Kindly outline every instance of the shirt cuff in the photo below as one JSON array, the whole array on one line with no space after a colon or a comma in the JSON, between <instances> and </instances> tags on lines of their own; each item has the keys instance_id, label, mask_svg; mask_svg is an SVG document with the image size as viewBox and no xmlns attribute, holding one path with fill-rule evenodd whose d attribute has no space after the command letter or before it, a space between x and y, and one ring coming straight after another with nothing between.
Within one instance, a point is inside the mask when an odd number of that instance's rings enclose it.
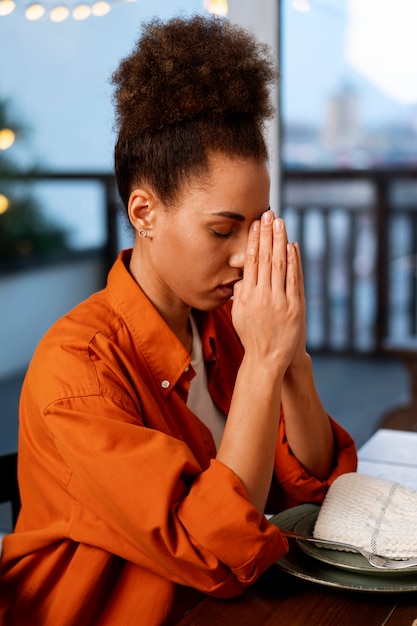
<instances>
[{"instance_id":1,"label":"shirt cuff","mask_svg":"<svg viewBox=\"0 0 417 626\"><path fill-rule=\"evenodd\" d=\"M198 476L193 483L188 496L182 501L178 511L178 517L186 529L191 541L198 547L208 550L232 571L243 587L250 585L271 565L288 551L288 543L276 527L270 524L250 503L243 485L237 475L228 467L214 459L207 470Z\"/></svg>"}]
</instances>

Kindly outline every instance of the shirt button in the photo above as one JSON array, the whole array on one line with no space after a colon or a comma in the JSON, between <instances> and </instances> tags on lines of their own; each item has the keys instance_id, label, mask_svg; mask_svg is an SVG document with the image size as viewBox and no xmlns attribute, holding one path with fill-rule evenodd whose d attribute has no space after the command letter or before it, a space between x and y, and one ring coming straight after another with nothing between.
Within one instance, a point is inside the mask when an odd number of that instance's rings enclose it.
<instances>
[{"instance_id":1,"label":"shirt button","mask_svg":"<svg viewBox=\"0 0 417 626\"><path fill-rule=\"evenodd\" d=\"M162 388L166 389L169 388L170 384L171 383L167 380L163 380L161 383Z\"/></svg>"}]
</instances>

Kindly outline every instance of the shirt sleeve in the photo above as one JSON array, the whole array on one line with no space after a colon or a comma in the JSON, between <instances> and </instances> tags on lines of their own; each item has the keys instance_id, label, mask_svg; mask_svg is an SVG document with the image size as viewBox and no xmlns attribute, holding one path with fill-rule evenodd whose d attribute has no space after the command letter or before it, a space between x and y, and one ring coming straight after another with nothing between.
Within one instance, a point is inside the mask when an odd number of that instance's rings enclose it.
<instances>
[{"instance_id":1,"label":"shirt sleeve","mask_svg":"<svg viewBox=\"0 0 417 626\"><path fill-rule=\"evenodd\" d=\"M75 541L93 545L117 555L173 582L189 586L220 597L236 596L288 550L288 545L277 529L266 521L249 502L241 481L229 468L214 460L204 469L199 466L189 449L184 443L162 432L138 425L136 416L116 405L113 399L98 396L61 401L50 406L45 417L58 454L56 459L49 453L48 463L57 463L52 474L64 483L69 502L62 502L68 513L68 536ZM117 410L118 420L113 418Z\"/></svg>"},{"instance_id":2,"label":"shirt sleeve","mask_svg":"<svg viewBox=\"0 0 417 626\"><path fill-rule=\"evenodd\" d=\"M279 501L280 510L308 502L321 504L330 486L338 476L347 472L354 472L357 468L357 454L355 442L345 429L329 416L335 441L335 457L331 473L326 480L320 480L309 474L293 454L287 441L285 429L285 418L281 418L279 428L274 468L274 479L272 488L276 493L271 495L271 502Z\"/></svg>"}]
</instances>

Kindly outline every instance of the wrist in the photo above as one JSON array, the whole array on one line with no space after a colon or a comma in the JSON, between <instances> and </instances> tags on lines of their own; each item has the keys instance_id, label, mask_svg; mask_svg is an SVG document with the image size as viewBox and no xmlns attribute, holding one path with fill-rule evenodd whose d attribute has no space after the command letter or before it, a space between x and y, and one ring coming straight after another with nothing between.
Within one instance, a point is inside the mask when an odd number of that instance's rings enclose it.
<instances>
[{"instance_id":1,"label":"wrist","mask_svg":"<svg viewBox=\"0 0 417 626\"><path fill-rule=\"evenodd\" d=\"M239 369L240 373L244 376L247 374L250 378L251 382L256 382L257 385L261 385L265 384L270 385L276 385L281 386L285 376L286 368L286 364L277 364L273 359L263 358L261 359L245 353Z\"/></svg>"},{"instance_id":2,"label":"wrist","mask_svg":"<svg viewBox=\"0 0 417 626\"><path fill-rule=\"evenodd\" d=\"M311 357L307 351L304 351L300 358L290 363L285 373L285 378L286 380L290 379L295 376L299 376L308 373L312 371L312 362Z\"/></svg>"}]
</instances>

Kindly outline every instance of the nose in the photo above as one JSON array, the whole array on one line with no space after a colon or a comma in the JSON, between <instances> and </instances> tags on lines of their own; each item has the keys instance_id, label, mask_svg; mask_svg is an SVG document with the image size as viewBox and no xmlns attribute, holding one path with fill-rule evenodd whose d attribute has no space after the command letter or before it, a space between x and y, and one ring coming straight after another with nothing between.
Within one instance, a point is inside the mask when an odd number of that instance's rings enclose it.
<instances>
[{"instance_id":1,"label":"nose","mask_svg":"<svg viewBox=\"0 0 417 626\"><path fill-rule=\"evenodd\" d=\"M229 259L229 263L230 267L231 267L243 270L245 262L246 255L247 243L248 235L244 236L240 236L236 242L234 247L230 255Z\"/></svg>"}]
</instances>

